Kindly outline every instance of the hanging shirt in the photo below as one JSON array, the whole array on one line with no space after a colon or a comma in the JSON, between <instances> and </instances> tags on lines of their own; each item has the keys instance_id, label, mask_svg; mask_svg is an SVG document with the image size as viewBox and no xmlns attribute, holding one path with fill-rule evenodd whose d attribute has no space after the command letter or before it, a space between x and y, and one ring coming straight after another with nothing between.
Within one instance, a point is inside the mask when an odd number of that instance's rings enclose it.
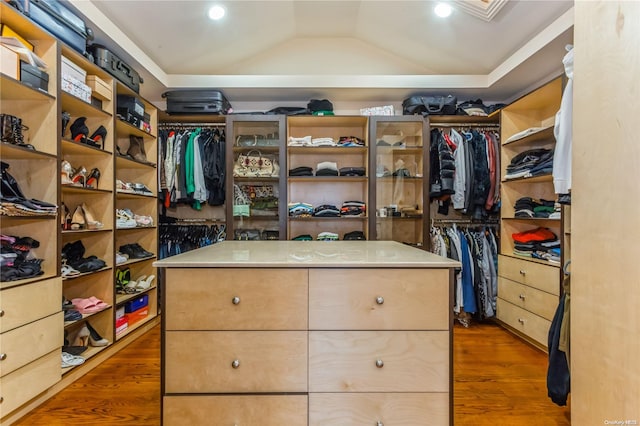
<instances>
[{"instance_id":1,"label":"hanging shirt","mask_svg":"<svg viewBox=\"0 0 640 426\"><path fill-rule=\"evenodd\" d=\"M571 171L572 133L573 66L573 49L570 49L563 59L563 62L568 80L563 93L560 109L557 113L555 119L554 135L556 139L554 159L553 160L553 174L555 193L560 194L568 194L571 188Z\"/></svg>"}]
</instances>

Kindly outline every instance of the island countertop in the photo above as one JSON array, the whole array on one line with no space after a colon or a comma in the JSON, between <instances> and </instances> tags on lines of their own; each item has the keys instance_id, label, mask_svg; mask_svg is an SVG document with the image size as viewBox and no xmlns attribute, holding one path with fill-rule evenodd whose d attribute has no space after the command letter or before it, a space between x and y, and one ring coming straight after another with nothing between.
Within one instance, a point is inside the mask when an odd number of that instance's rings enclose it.
<instances>
[{"instance_id":1,"label":"island countertop","mask_svg":"<svg viewBox=\"0 0 640 426\"><path fill-rule=\"evenodd\" d=\"M314 267L329 268L335 267L366 268L447 268L460 267L460 263L401 243L389 241L338 241L334 242L316 241L226 241L191 251L154 262L153 266L162 268L183 267L191 268L220 267L241 267L302 268Z\"/></svg>"}]
</instances>

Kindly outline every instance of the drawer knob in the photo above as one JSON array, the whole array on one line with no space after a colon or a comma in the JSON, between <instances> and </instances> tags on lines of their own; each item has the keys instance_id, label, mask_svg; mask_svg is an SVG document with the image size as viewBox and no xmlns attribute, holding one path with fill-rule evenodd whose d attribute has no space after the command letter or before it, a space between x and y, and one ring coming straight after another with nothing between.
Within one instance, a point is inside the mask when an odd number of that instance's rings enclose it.
<instances>
[{"instance_id":1,"label":"drawer knob","mask_svg":"<svg viewBox=\"0 0 640 426\"><path fill-rule=\"evenodd\" d=\"M376 426L384 426L384 425L381 421L377 421L376 424Z\"/></svg>"},{"instance_id":2,"label":"drawer knob","mask_svg":"<svg viewBox=\"0 0 640 426\"><path fill-rule=\"evenodd\" d=\"M522 275L526 275L526 271L525 270L521 270L518 272Z\"/></svg>"},{"instance_id":3,"label":"drawer knob","mask_svg":"<svg viewBox=\"0 0 640 426\"><path fill-rule=\"evenodd\" d=\"M518 322L524 325L525 321L524 319L520 318L518 318Z\"/></svg>"},{"instance_id":4,"label":"drawer knob","mask_svg":"<svg viewBox=\"0 0 640 426\"><path fill-rule=\"evenodd\" d=\"M520 294L519 297L520 299L524 301L526 296L524 294Z\"/></svg>"},{"instance_id":5,"label":"drawer knob","mask_svg":"<svg viewBox=\"0 0 640 426\"><path fill-rule=\"evenodd\" d=\"M2 311L0 308L0 317L3 317L5 313L3 309Z\"/></svg>"},{"instance_id":6,"label":"drawer knob","mask_svg":"<svg viewBox=\"0 0 640 426\"><path fill-rule=\"evenodd\" d=\"M235 369L239 368L240 364L240 362L237 358L236 360L234 360L231 364L234 369Z\"/></svg>"},{"instance_id":7,"label":"drawer knob","mask_svg":"<svg viewBox=\"0 0 640 426\"><path fill-rule=\"evenodd\" d=\"M240 302L240 298L236 296L237 297L233 297L232 302L234 305L238 305Z\"/></svg>"},{"instance_id":8,"label":"drawer knob","mask_svg":"<svg viewBox=\"0 0 640 426\"><path fill-rule=\"evenodd\" d=\"M3 397L0 396L0 403L4 402L3 401Z\"/></svg>"},{"instance_id":9,"label":"drawer knob","mask_svg":"<svg viewBox=\"0 0 640 426\"><path fill-rule=\"evenodd\" d=\"M0 356L0 361L2 361L6 360L7 356L6 353L1 353Z\"/></svg>"},{"instance_id":10,"label":"drawer knob","mask_svg":"<svg viewBox=\"0 0 640 426\"><path fill-rule=\"evenodd\" d=\"M384 364L383 360L379 359L377 360L376 360L375 364L377 368L381 368L385 365Z\"/></svg>"},{"instance_id":11,"label":"drawer knob","mask_svg":"<svg viewBox=\"0 0 640 426\"><path fill-rule=\"evenodd\" d=\"M376 303L379 305L382 305L384 302L384 298L382 296L378 296L376 299Z\"/></svg>"}]
</instances>

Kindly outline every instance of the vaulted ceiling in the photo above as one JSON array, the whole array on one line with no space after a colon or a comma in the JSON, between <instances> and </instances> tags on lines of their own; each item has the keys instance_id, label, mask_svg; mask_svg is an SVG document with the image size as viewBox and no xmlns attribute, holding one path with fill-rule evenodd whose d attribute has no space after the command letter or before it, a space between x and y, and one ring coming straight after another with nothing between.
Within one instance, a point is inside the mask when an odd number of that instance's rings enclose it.
<instances>
[{"instance_id":1,"label":"vaulted ceiling","mask_svg":"<svg viewBox=\"0 0 640 426\"><path fill-rule=\"evenodd\" d=\"M215 87L223 89L228 97L244 101L307 99L314 94L333 94L345 100L383 100L421 91L458 91L462 96L475 94L500 101L560 71L564 45L572 41L572 1L458 0L453 2L454 12L447 20L434 16L432 1L376 0L341 1L241 0L218 2L226 8L226 15L220 22L207 19L208 8L214 3L209 1L87 0L69 0L95 28L97 40L140 69L147 78L143 86L143 95L154 102L165 87Z\"/></svg>"}]
</instances>

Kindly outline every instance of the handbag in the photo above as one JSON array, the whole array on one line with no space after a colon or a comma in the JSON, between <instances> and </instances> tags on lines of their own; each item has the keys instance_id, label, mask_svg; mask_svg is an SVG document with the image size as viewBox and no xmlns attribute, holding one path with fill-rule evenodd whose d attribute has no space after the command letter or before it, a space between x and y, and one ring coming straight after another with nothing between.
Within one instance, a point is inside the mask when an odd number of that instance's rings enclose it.
<instances>
[{"instance_id":1,"label":"handbag","mask_svg":"<svg viewBox=\"0 0 640 426\"><path fill-rule=\"evenodd\" d=\"M276 159L265 156L258 150L252 150L247 153L241 153L236 161L233 170L234 177L278 177L280 169Z\"/></svg>"},{"instance_id":2,"label":"handbag","mask_svg":"<svg viewBox=\"0 0 640 426\"><path fill-rule=\"evenodd\" d=\"M241 216L250 217L250 201L248 197L241 189L237 184L234 184L233 191L233 206L232 210L233 212L233 216Z\"/></svg>"},{"instance_id":3,"label":"handbag","mask_svg":"<svg viewBox=\"0 0 640 426\"><path fill-rule=\"evenodd\" d=\"M239 147L257 147L261 146L270 147L274 147L279 145L280 141L276 133L271 134L263 135L252 134L254 135L239 135L237 136L235 145Z\"/></svg>"},{"instance_id":4,"label":"handbag","mask_svg":"<svg viewBox=\"0 0 640 426\"><path fill-rule=\"evenodd\" d=\"M262 232L261 239L264 240L278 240L279 238L279 231L275 230L265 230Z\"/></svg>"},{"instance_id":5,"label":"handbag","mask_svg":"<svg viewBox=\"0 0 640 426\"><path fill-rule=\"evenodd\" d=\"M259 229L235 229L234 232L234 240L261 240L261 233Z\"/></svg>"},{"instance_id":6,"label":"handbag","mask_svg":"<svg viewBox=\"0 0 640 426\"><path fill-rule=\"evenodd\" d=\"M403 104L403 115L415 115L420 114L424 116L431 115L455 115L456 113L457 98L450 95L448 96L414 96L404 99Z\"/></svg>"}]
</instances>

